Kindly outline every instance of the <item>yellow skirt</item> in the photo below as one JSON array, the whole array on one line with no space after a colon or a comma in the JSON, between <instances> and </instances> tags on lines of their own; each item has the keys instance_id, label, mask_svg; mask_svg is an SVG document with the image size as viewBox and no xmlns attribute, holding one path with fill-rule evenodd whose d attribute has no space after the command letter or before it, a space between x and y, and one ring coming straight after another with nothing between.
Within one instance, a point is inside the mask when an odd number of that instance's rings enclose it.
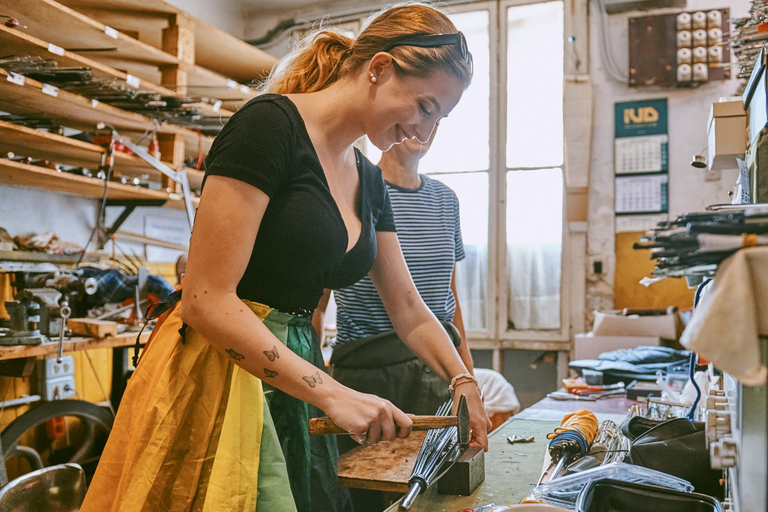
<instances>
[{"instance_id":1,"label":"yellow skirt","mask_svg":"<svg viewBox=\"0 0 768 512\"><path fill-rule=\"evenodd\" d=\"M265 399L261 381L234 364L191 328L187 328L183 341L178 331L183 327L177 304L157 325L139 365L128 383L113 428L81 510L85 512L135 512L186 511L221 512L266 510L295 511L285 461ZM263 320L272 310L266 306L245 302Z\"/></svg>"}]
</instances>

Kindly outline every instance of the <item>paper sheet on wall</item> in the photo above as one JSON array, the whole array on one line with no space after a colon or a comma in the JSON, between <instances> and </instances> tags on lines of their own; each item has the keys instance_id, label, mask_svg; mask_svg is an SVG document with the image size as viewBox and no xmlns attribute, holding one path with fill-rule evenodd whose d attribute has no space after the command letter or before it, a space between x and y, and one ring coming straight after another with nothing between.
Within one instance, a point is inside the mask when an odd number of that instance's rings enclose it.
<instances>
[{"instance_id":1,"label":"paper sheet on wall","mask_svg":"<svg viewBox=\"0 0 768 512\"><path fill-rule=\"evenodd\" d=\"M668 170L668 160L667 151L669 136L665 134L635 137L615 138L615 174L624 174L648 172L663 172Z\"/></svg>"},{"instance_id":2,"label":"paper sheet on wall","mask_svg":"<svg viewBox=\"0 0 768 512\"><path fill-rule=\"evenodd\" d=\"M667 197L668 175L663 173L658 175L630 176L617 176L615 180L615 210L617 214L626 213L658 213L667 211L668 198Z\"/></svg>"},{"instance_id":3,"label":"paper sheet on wall","mask_svg":"<svg viewBox=\"0 0 768 512\"><path fill-rule=\"evenodd\" d=\"M146 216L144 220L144 226L145 236L183 245L189 245L190 234L189 225L185 220L154 216ZM175 262L183 252L171 249L151 246L147 245L146 252L147 262Z\"/></svg>"}]
</instances>

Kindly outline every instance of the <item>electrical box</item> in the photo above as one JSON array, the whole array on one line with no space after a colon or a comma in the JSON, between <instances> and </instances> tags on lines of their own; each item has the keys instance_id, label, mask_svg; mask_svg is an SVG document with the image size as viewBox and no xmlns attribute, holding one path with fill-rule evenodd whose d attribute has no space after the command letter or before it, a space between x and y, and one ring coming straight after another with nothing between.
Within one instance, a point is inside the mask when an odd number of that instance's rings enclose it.
<instances>
[{"instance_id":1,"label":"electrical box","mask_svg":"<svg viewBox=\"0 0 768 512\"><path fill-rule=\"evenodd\" d=\"M47 358L39 362L38 389L43 401L50 401L67 398L76 395L74 372L74 358L70 354L62 357L61 363L57 362L57 357Z\"/></svg>"},{"instance_id":2,"label":"electrical box","mask_svg":"<svg viewBox=\"0 0 768 512\"><path fill-rule=\"evenodd\" d=\"M692 87L713 81L730 79L731 48L728 41L730 12L727 8L629 18L629 86L671 86Z\"/></svg>"}]
</instances>

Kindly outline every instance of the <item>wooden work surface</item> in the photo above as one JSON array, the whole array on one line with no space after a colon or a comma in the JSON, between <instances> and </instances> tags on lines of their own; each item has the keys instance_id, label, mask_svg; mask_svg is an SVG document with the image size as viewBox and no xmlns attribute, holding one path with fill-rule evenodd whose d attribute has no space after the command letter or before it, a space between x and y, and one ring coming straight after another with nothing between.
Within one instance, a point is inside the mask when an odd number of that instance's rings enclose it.
<instances>
[{"instance_id":1,"label":"wooden work surface","mask_svg":"<svg viewBox=\"0 0 768 512\"><path fill-rule=\"evenodd\" d=\"M471 496L438 495L436 485L431 486L425 493L417 498L411 512L455 512L467 508L475 508L492 503L499 505L519 504L531 492L540 477L547 455L547 434L559 426L563 416L580 408L592 410L600 421L610 419L620 422L631 405L637 403L624 397L613 397L593 402L559 401L545 399L510 419L489 436L489 450L485 455L486 479ZM367 467L372 481L379 471L382 476L403 475L403 471L387 470L395 461L381 463L377 460L374 467ZM345 467L352 468L351 456L356 451L355 457L362 461L373 455L376 446L364 446L351 451L346 456ZM506 438L513 435L536 437L533 443L509 445ZM348 470L343 477L348 481L360 480L362 475L350 475ZM398 501L385 512L396 512L399 506ZM419 449L416 445L413 458ZM407 471L405 482L411 474Z\"/></svg>"},{"instance_id":2,"label":"wooden work surface","mask_svg":"<svg viewBox=\"0 0 768 512\"><path fill-rule=\"evenodd\" d=\"M115 336L100 338L76 337L66 339L63 345L63 349L64 353L85 350L107 348L127 347L135 345L137 332L126 332ZM56 342L50 342L37 345L26 345L0 346L0 360L6 360L40 356L48 356L56 354L58 345ZM146 343L152 331L145 329L141 337L142 344Z\"/></svg>"}]
</instances>

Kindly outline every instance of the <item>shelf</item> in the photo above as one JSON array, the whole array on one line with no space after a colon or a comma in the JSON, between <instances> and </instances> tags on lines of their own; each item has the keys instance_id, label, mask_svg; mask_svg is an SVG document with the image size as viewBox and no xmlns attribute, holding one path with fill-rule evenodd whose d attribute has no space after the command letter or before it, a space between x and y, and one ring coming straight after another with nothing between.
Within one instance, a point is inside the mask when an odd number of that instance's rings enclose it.
<instances>
[{"instance_id":1,"label":"shelf","mask_svg":"<svg viewBox=\"0 0 768 512\"><path fill-rule=\"evenodd\" d=\"M61 67L86 67L91 69L93 79L111 82L115 81L127 83L128 79L127 73L118 70L94 60L66 50L62 50L63 55L54 54L49 51L48 42L32 36L18 29L13 29L0 25L0 47L3 55L30 56L56 60ZM205 103L195 103L188 105L197 109L202 113L208 116L216 116L231 117L232 112L222 109L215 111L212 105ZM142 80L140 89L154 92L164 96L181 97L175 91L155 84L147 80Z\"/></svg>"},{"instance_id":2,"label":"shelf","mask_svg":"<svg viewBox=\"0 0 768 512\"><path fill-rule=\"evenodd\" d=\"M103 122L113 126L119 131L124 131L144 133L156 129L158 133L166 133L182 135L185 141L188 155L197 155L198 142L202 136L202 151L206 154L213 141L213 137L203 136L191 130L169 124L164 124L157 127L154 121L135 113L128 112L57 88L55 96L46 93L44 84L28 78L24 79L24 85L18 85L9 81L9 73L0 68L0 109L14 114L40 116L56 120L62 125L93 132L99 123Z\"/></svg>"},{"instance_id":3,"label":"shelf","mask_svg":"<svg viewBox=\"0 0 768 512\"><path fill-rule=\"evenodd\" d=\"M196 64L241 82L248 83L255 79L266 76L272 67L277 62L276 58L230 34L198 19L194 19L195 53ZM131 31L138 34L138 39L157 48L161 48L162 30L168 26L170 17L176 15L187 15L184 11L162 0L61 0L64 4L125 32Z\"/></svg>"},{"instance_id":4,"label":"shelf","mask_svg":"<svg viewBox=\"0 0 768 512\"><path fill-rule=\"evenodd\" d=\"M176 57L153 46L126 35L83 14L53 0L0 0L0 13L18 18L27 29L15 28L33 37L50 42L74 53L86 53L89 59L156 84L162 82L159 66L180 65L188 74L188 93L195 96L206 96L224 101L227 110L254 95L253 91L232 80L197 65L193 66L180 63ZM223 50L214 42L210 51L218 52ZM246 60L239 65L247 67L248 57L240 57ZM117 38L110 37L105 31L111 31ZM218 53L218 60L227 61L222 55ZM266 73L259 73L255 78Z\"/></svg>"},{"instance_id":5,"label":"shelf","mask_svg":"<svg viewBox=\"0 0 768 512\"><path fill-rule=\"evenodd\" d=\"M99 55L107 55L127 61L136 61L162 65L178 64L178 59L174 56L122 33L109 31L107 26L53 0L0 0L0 11L7 16L18 18L21 26L26 26L26 30L20 27L15 30L23 30L30 35L50 42L71 51L86 52L97 60ZM107 32L111 32L114 37L110 36Z\"/></svg>"},{"instance_id":6,"label":"shelf","mask_svg":"<svg viewBox=\"0 0 768 512\"><path fill-rule=\"evenodd\" d=\"M62 164L83 167L90 169L97 169L105 149L100 146L52 133L0 121L0 153L12 152L24 156L43 159ZM156 178L161 174L147 163L135 156L116 151L114 170L117 175L138 176L149 174ZM200 188L204 172L192 169L187 170L190 185L193 189Z\"/></svg>"},{"instance_id":7,"label":"shelf","mask_svg":"<svg viewBox=\"0 0 768 512\"><path fill-rule=\"evenodd\" d=\"M61 172L46 168L12 161L0 159L0 184L32 187L57 192L68 193L86 197L102 199L104 187L104 182L98 179ZM107 191L107 199L169 201L169 193L110 182Z\"/></svg>"},{"instance_id":8,"label":"shelf","mask_svg":"<svg viewBox=\"0 0 768 512\"><path fill-rule=\"evenodd\" d=\"M94 338L78 337L67 339L63 344L63 350L65 353L85 350L109 348L130 347L134 345L138 333L134 332L127 332L113 336L102 338ZM0 360L20 359L21 358L53 355L57 353L58 344L55 342L50 342L37 345L24 345L0 346ZM141 335L141 343L146 344L152 331L145 330Z\"/></svg>"},{"instance_id":9,"label":"shelf","mask_svg":"<svg viewBox=\"0 0 768 512\"><path fill-rule=\"evenodd\" d=\"M21 251L0 251L0 261L7 262L30 262L43 263L66 264L76 264L80 259L80 255L71 255L51 254L39 252ZM99 261L98 256L92 255L84 255L82 261L86 262L95 262Z\"/></svg>"}]
</instances>

